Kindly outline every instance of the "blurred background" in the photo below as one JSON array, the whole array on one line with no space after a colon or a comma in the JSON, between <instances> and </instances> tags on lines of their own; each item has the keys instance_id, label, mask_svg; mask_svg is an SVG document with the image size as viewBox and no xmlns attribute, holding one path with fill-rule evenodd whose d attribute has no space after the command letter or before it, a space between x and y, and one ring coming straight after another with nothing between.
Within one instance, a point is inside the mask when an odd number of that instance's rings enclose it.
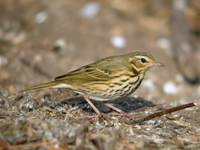
<instances>
[{"instance_id":1,"label":"blurred background","mask_svg":"<svg viewBox=\"0 0 200 150\"><path fill-rule=\"evenodd\" d=\"M25 88L53 80L53 77L61 75L102 58L110 56L130 53L136 51L142 51L147 52L153 55L157 61L166 65L162 68L153 68L148 71L144 80L140 87L134 94L156 103L170 103L176 105L199 100L200 92L199 80L200 44L200 0L172 0L100 0L96 1L82 0L6 0L0 0L0 91L3 93L15 93Z\"/></svg>"}]
</instances>

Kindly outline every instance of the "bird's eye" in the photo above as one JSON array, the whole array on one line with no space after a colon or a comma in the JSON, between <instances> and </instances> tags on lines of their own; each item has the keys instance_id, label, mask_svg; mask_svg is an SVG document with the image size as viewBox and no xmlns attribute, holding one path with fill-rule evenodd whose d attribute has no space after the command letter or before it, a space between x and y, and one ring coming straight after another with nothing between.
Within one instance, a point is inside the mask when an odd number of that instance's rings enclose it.
<instances>
[{"instance_id":1,"label":"bird's eye","mask_svg":"<svg viewBox=\"0 0 200 150\"><path fill-rule=\"evenodd\" d=\"M144 63L147 61L143 58L141 58L141 62Z\"/></svg>"}]
</instances>

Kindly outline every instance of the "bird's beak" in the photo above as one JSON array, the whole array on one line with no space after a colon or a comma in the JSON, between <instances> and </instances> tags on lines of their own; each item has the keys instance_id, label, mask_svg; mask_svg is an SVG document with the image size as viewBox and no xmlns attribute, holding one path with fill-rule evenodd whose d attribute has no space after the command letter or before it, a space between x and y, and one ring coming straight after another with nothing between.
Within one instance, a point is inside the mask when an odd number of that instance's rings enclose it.
<instances>
[{"instance_id":1,"label":"bird's beak","mask_svg":"<svg viewBox=\"0 0 200 150\"><path fill-rule=\"evenodd\" d=\"M151 64L153 66L157 66L164 67L165 65L159 62L156 62Z\"/></svg>"}]
</instances>

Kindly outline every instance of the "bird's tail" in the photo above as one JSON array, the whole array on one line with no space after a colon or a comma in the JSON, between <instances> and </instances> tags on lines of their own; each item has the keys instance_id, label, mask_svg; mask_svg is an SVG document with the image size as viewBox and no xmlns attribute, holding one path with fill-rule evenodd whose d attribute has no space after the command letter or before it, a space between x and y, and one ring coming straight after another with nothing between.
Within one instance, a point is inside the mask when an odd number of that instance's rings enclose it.
<instances>
[{"instance_id":1,"label":"bird's tail","mask_svg":"<svg viewBox=\"0 0 200 150\"><path fill-rule=\"evenodd\" d=\"M52 82L51 82L39 85L28 88L20 91L21 92L33 90L41 89L50 88L54 88L57 84L58 86L58 83L54 81Z\"/></svg>"}]
</instances>

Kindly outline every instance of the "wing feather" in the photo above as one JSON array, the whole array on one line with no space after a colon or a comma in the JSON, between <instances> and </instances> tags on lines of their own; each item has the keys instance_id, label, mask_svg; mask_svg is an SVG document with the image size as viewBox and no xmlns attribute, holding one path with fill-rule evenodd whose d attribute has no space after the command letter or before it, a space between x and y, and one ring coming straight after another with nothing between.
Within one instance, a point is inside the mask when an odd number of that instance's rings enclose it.
<instances>
[{"instance_id":1,"label":"wing feather","mask_svg":"<svg viewBox=\"0 0 200 150\"><path fill-rule=\"evenodd\" d=\"M112 79L115 74L119 73L120 70L122 70L123 72L124 68L122 68L127 66L119 59L115 56L116 57L111 57L104 59L102 59L96 62L82 67L76 70L70 72L64 75L56 77L55 80L57 81L61 81L66 80L76 82L84 82L103 81L107 81Z\"/></svg>"},{"instance_id":2,"label":"wing feather","mask_svg":"<svg viewBox=\"0 0 200 150\"><path fill-rule=\"evenodd\" d=\"M111 79L112 78L110 74L109 76L109 73L105 73L105 72L102 68L102 70L92 67L88 68L86 67L82 67L78 69L61 76L56 77L55 80L58 81L67 80L77 82L84 82L101 81L107 81ZM110 73L112 72L110 71L109 71Z\"/></svg>"}]
</instances>

